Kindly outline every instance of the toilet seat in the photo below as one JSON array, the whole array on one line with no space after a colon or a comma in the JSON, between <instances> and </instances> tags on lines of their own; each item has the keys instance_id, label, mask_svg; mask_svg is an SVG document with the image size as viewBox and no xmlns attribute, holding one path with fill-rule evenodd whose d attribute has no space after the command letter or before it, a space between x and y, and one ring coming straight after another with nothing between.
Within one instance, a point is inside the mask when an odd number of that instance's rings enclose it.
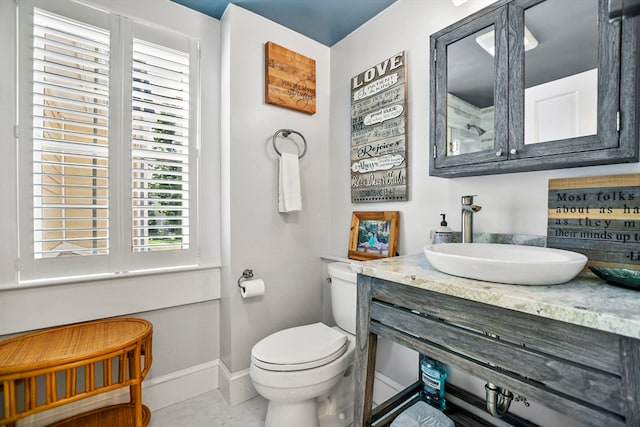
<instances>
[{"instance_id":1,"label":"toilet seat","mask_svg":"<svg viewBox=\"0 0 640 427\"><path fill-rule=\"evenodd\" d=\"M286 329L275 333L259 341L253 348L251 354L252 360L256 367L272 371L297 371L311 369L328 364L343 355L347 350L349 343L347 336L322 323L316 323L308 325Z\"/></svg>"}]
</instances>

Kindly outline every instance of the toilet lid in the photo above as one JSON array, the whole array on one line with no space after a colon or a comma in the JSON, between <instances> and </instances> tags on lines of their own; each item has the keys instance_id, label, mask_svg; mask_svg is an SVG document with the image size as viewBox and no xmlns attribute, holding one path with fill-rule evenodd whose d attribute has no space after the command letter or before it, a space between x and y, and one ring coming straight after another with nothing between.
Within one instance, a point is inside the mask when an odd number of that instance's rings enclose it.
<instances>
[{"instance_id":1,"label":"toilet lid","mask_svg":"<svg viewBox=\"0 0 640 427\"><path fill-rule=\"evenodd\" d=\"M252 357L256 365L264 369L285 371L309 369L329 363L344 354L348 346L348 338L343 334L321 323L307 325L286 329L275 333L259 341L252 349Z\"/></svg>"}]
</instances>

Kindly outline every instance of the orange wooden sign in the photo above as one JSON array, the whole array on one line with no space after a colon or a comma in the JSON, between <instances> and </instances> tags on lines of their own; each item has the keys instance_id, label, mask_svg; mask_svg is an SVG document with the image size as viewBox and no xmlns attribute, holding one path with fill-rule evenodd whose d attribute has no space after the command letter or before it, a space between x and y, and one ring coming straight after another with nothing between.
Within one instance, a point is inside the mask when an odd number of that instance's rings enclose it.
<instances>
[{"instance_id":1,"label":"orange wooden sign","mask_svg":"<svg viewBox=\"0 0 640 427\"><path fill-rule=\"evenodd\" d=\"M309 114L316 114L316 73L315 60L302 55L272 42L266 42L265 47L265 99L267 103L303 112Z\"/></svg>"}]
</instances>

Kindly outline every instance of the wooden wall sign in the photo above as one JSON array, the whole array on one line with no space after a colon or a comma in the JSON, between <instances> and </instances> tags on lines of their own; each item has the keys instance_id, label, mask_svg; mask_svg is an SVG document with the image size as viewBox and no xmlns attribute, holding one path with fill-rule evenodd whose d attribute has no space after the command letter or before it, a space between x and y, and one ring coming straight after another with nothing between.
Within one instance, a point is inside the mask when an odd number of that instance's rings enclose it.
<instances>
[{"instance_id":1,"label":"wooden wall sign","mask_svg":"<svg viewBox=\"0 0 640 427\"><path fill-rule=\"evenodd\" d=\"M351 86L351 203L371 202L402 201L408 200L407 179L406 95L407 91L406 68L406 57L404 51L381 62L352 78Z\"/></svg>"},{"instance_id":2,"label":"wooden wall sign","mask_svg":"<svg viewBox=\"0 0 640 427\"><path fill-rule=\"evenodd\" d=\"M640 270L640 174L619 175L549 180L548 205L548 223L547 246L583 253L589 258L589 265L604 266L615 266Z\"/></svg>"},{"instance_id":3,"label":"wooden wall sign","mask_svg":"<svg viewBox=\"0 0 640 427\"><path fill-rule=\"evenodd\" d=\"M266 42L265 47L265 99L267 103L311 114L316 113L316 61L272 42Z\"/></svg>"}]
</instances>

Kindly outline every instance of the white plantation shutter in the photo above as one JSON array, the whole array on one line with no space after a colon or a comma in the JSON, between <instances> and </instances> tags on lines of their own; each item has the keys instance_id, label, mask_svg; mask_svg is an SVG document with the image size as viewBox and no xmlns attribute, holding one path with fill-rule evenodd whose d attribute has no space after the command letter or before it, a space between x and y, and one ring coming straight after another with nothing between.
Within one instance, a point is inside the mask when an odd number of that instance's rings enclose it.
<instances>
[{"instance_id":1,"label":"white plantation shutter","mask_svg":"<svg viewBox=\"0 0 640 427\"><path fill-rule=\"evenodd\" d=\"M189 156L189 53L177 51L141 40L133 39L132 106L132 247L134 252L157 250L176 250L189 248L189 213L190 177Z\"/></svg>"},{"instance_id":2,"label":"white plantation shutter","mask_svg":"<svg viewBox=\"0 0 640 427\"><path fill-rule=\"evenodd\" d=\"M34 9L33 60L33 205L34 257L39 258L68 255L108 254L109 220L108 130L109 72L109 32Z\"/></svg>"},{"instance_id":3,"label":"white plantation shutter","mask_svg":"<svg viewBox=\"0 0 640 427\"><path fill-rule=\"evenodd\" d=\"M142 25L128 18L66 0L21 0L19 4L19 142L20 254L18 271L20 281L56 281L71 277L100 276L198 265L197 226L197 124L196 119L198 67L197 41L161 28Z\"/></svg>"}]
</instances>

